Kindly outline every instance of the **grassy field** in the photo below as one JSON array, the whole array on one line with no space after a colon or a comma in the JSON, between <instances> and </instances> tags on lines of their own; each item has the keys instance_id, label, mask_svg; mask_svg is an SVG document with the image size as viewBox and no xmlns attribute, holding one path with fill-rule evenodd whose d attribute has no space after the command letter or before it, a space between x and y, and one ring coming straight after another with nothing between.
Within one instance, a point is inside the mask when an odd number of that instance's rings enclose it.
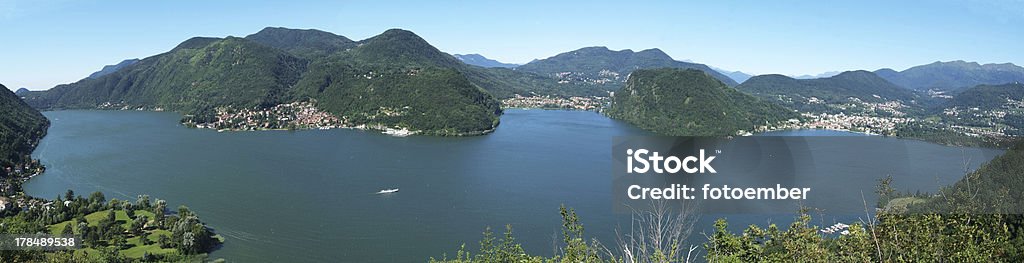
<instances>
[{"instance_id":1,"label":"grassy field","mask_svg":"<svg viewBox=\"0 0 1024 263\"><path fill-rule=\"evenodd\" d=\"M885 206L885 211L896 212L906 212L909 205L917 203L922 203L927 201L927 198L915 197L899 197L901 198L896 198L889 201Z\"/></svg>"},{"instance_id":2,"label":"grassy field","mask_svg":"<svg viewBox=\"0 0 1024 263\"><path fill-rule=\"evenodd\" d=\"M139 237L131 237L127 239L128 248L123 249L119 252L125 256L132 258L141 258L145 253L154 254L174 253L176 250L172 248L161 248L156 243L160 236L164 236L171 237L171 232L163 229L156 229L154 230L147 230L148 233L147 240L152 241L150 245L143 245ZM49 230L53 235L59 235L67 225L71 224L75 234L79 234L74 226L78 224L74 219L47 226ZM98 225L99 221L107 217L111 210L95 212L85 216L86 220L90 226L94 226ZM131 221L125 210L115 210L115 219L119 223L126 229L130 228ZM76 254L83 253L90 255L100 255L99 251L91 248L82 248L75 251ZM154 213L148 211L136 210L134 214L144 216L151 220L155 217Z\"/></svg>"}]
</instances>

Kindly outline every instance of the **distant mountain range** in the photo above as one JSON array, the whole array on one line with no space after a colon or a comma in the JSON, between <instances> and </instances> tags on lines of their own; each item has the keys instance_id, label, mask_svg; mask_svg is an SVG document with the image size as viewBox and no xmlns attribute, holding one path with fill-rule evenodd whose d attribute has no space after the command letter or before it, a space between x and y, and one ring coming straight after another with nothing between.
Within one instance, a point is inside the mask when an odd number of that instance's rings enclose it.
<instances>
[{"instance_id":1,"label":"distant mountain range","mask_svg":"<svg viewBox=\"0 0 1024 263\"><path fill-rule=\"evenodd\" d=\"M546 76L552 76L558 78L560 82L604 86L612 90L620 88L626 80L628 75L635 70L640 69L663 68L686 68L704 71L729 86L736 86L737 82L725 75L718 72L703 64L677 61L659 49L649 49L637 52L629 50L612 51L605 47L588 47L564 53L545 59L536 60L516 68L516 70L530 72Z\"/></svg>"},{"instance_id":2,"label":"distant mountain range","mask_svg":"<svg viewBox=\"0 0 1024 263\"><path fill-rule=\"evenodd\" d=\"M815 75L807 75L789 76L796 79L809 79L826 78L834 76L839 74L842 72L836 71L829 71L827 72L822 73Z\"/></svg>"},{"instance_id":3,"label":"distant mountain range","mask_svg":"<svg viewBox=\"0 0 1024 263\"><path fill-rule=\"evenodd\" d=\"M197 37L186 40L167 52L142 59L131 59L110 65L82 80L43 91L17 91L29 105L44 110L108 107L128 107L161 108L178 111L192 117L209 118L220 108L261 109L296 101L316 101L317 107L353 123L381 127L399 127L440 135L477 134L494 128L501 113L498 99L520 95L581 96L606 96L611 92L620 91L610 112L626 120L640 115L633 103L677 109L670 100L686 103L696 97L709 99L708 107L717 107L723 112L703 112L684 107L679 109L692 113L726 114L715 120L701 120L721 126L722 130L696 122L684 124L685 131L707 134L746 129L764 122L753 114L766 111L768 116L781 116L776 109L742 97L730 89L719 91L719 84L774 102L797 109L812 98L839 103L854 98L867 102L900 101L906 103L929 98L916 91L934 88L962 90L979 85L995 85L1024 81L1024 68L1011 64L980 64L960 61L932 63L897 72L893 70L833 72L795 78L781 75L754 76L738 71L728 71L702 64L676 60L658 49L614 51L604 47L587 47L519 65L497 62L478 54L450 55L440 51L412 32L399 29L388 30L377 36L357 41L324 30L269 27L245 37ZM681 97L650 102L623 92L645 92L648 84L669 85L668 80L694 82L670 85L687 91L676 91ZM723 92L727 100L690 94L690 89L715 94ZM980 88L964 97L985 97L993 89ZM718 103L749 103L755 108L736 109ZM641 125L653 130L672 130L649 123ZM643 75L631 78L639 70Z\"/></svg>"},{"instance_id":4,"label":"distant mountain range","mask_svg":"<svg viewBox=\"0 0 1024 263\"><path fill-rule=\"evenodd\" d=\"M105 66L100 70L89 75L88 78L94 79L114 72L120 70L120 69L137 63L140 59L127 59L129 60L124 60L114 65L109 65Z\"/></svg>"},{"instance_id":5,"label":"distant mountain range","mask_svg":"<svg viewBox=\"0 0 1024 263\"><path fill-rule=\"evenodd\" d=\"M949 62L935 62L930 64L912 67L899 72L887 68L874 71L877 75L888 80L893 83L910 89L919 90L937 89L942 90L958 90L980 85L994 85L1018 82L1024 82L1024 68L1011 63L995 64L979 64L975 62L967 62L958 60Z\"/></svg>"},{"instance_id":6,"label":"distant mountain range","mask_svg":"<svg viewBox=\"0 0 1024 263\"><path fill-rule=\"evenodd\" d=\"M738 90L767 99L777 100L785 104L798 109L804 106L813 98L819 99L826 103L841 103L847 101L852 97L867 102L881 102L895 100L907 103L921 96L914 92L891 83L871 72L861 70L844 72L832 77L816 79L796 79L782 75L762 75L753 77L737 87Z\"/></svg>"},{"instance_id":7,"label":"distant mountain range","mask_svg":"<svg viewBox=\"0 0 1024 263\"><path fill-rule=\"evenodd\" d=\"M25 94L31 91L26 88L22 87L23 88L20 88L14 92L15 94L20 96Z\"/></svg>"},{"instance_id":8,"label":"distant mountain range","mask_svg":"<svg viewBox=\"0 0 1024 263\"><path fill-rule=\"evenodd\" d=\"M798 117L794 111L740 92L726 85L706 72L693 69L674 69L664 68L633 71L623 89L617 92L607 113L610 117L623 120L643 128L663 135L686 136L716 136L735 135L741 131L753 131L754 127Z\"/></svg>"},{"instance_id":9,"label":"distant mountain range","mask_svg":"<svg viewBox=\"0 0 1024 263\"><path fill-rule=\"evenodd\" d=\"M719 68L715 67L710 67L714 70L729 77L738 83L742 83L748 79L754 75L752 75L748 74L741 71L732 71Z\"/></svg>"},{"instance_id":10,"label":"distant mountain range","mask_svg":"<svg viewBox=\"0 0 1024 263\"><path fill-rule=\"evenodd\" d=\"M514 68L520 65L519 64L503 63L496 60L490 59L483 56L479 54L456 54L452 55L464 63L471 65L488 68Z\"/></svg>"}]
</instances>

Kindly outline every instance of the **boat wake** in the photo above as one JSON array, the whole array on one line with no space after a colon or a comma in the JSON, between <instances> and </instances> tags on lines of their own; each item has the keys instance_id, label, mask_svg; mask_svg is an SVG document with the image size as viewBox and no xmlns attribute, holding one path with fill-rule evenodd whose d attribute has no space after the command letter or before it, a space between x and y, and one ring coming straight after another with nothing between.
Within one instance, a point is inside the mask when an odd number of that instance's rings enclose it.
<instances>
[{"instance_id":1,"label":"boat wake","mask_svg":"<svg viewBox=\"0 0 1024 263\"><path fill-rule=\"evenodd\" d=\"M378 192L375 193L377 194L389 194L398 192L399 190L398 188L395 188L391 189L385 189L381 190Z\"/></svg>"}]
</instances>

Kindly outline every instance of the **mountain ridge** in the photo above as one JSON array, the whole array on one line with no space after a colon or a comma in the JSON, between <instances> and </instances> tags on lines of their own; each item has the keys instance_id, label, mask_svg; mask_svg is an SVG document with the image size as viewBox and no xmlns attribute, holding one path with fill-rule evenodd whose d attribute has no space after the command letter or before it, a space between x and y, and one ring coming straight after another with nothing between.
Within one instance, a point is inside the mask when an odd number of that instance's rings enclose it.
<instances>
[{"instance_id":1,"label":"mountain ridge","mask_svg":"<svg viewBox=\"0 0 1024 263\"><path fill-rule=\"evenodd\" d=\"M943 90L959 90L981 85L995 85L1016 82L1024 82L1024 68L1011 63L998 63L982 64L960 60L946 62L938 61L928 64L915 66L899 72L889 68L878 69L875 73L891 82L909 89L918 90L938 89Z\"/></svg>"},{"instance_id":2,"label":"mountain ridge","mask_svg":"<svg viewBox=\"0 0 1024 263\"><path fill-rule=\"evenodd\" d=\"M798 96L807 98L814 97L832 102L847 100L850 96L864 101L877 102L894 99L904 101L909 101L918 97L913 92L893 84L871 72L862 70L844 72L828 78L810 79L796 79L788 76L777 74L761 75L753 77L736 88L740 90L763 97Z\"/></svg>"},{"instance_id":3,"label":"mountain ridge","mask_svg":"<svg viewBox=\"0 0 1024 263\"><path fill-rule=\"evenodd\" d=\"M475 54L453 54L456 58L466 64L488 68L514 68L520 66L519 64L505 63L492 59L486 57L482 55L473 53Z\"/></svg>"},{"instance_id":4,"label":"mountain ridge","mask_svg":"<svg viewBox=\"0 0 1024 263\"><path fill-rule=\"evenodd\" d=\"M26 93L26 102L39 109L94 108L129 108L164 109L182 112L190 120L204 121L216 119L216 114L224 109L233 110L265 109L285 103L312 100L318 102L318 107L353 123L348 124L385 128L402 128L433 135L477 134L494 128L501 113L496 100L455 69L465 67L459 60L438 50L409 30L391 29L371 38L350 43L343 37L321 31L268 28L245 38L227 36L223 38L196 37L185 40L169 51L142 59L137 63L100 77L57 86L47 91ZM353 96L356 100L335 98L330 96ZM297 39L297 43L286 45L287 39Z\"/></svg>"},{"instance_id":5,"label":"mountain ridge","mask_svg":"<svg viewBox=\"0 0 1024 263\"><path fill-rule=\"evenodd\" d=\"M100 70L89 75L88 78L94 79L111 73L138 62L140 60L136 58L134 59L127 59L113 65L106 65Z\"/></svg>"},{"instance_id":6,"label":"mountain ridge","mask_svg":"<svg viewBox=\"0 0 1024 263\"><path fill-rule=\"evenodd\" d=\"M620 87L630 73L637 69L660 68L690 68L707 72L729 86L737 85L736 81L704 64L686 62L675 60L661 50L656 48L647 49L635 52L630 49L614 51L602 46L583 47L573 51L561 53L551 57L532 61L515 69L550 76L561 74L562 81L572 81L590 83L599 85L611 83L616 86ZM571 74L564 75L565 71Z\"/></svg>"}]
</instances>

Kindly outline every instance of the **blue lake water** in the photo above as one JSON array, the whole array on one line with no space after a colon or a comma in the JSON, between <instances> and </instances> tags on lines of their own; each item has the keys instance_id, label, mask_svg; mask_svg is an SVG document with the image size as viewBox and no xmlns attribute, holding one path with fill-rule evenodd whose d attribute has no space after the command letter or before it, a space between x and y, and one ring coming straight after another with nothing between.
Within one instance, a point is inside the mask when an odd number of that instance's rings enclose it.
<instances>
[{"instance_id":1,"label":"blue lake water","mask_svg":"<svg viewBox=\"0 0 1024 263\"><path fill-rule=\"evenodd\" d=\"M628 216L613 214L610 173L612 137L650 134L593 112L530 110L508 110L496 132L485 136L449 138L417 136L398 138L367 131L345 130L226 132L186 128L178 124L179 114L162 112L104 111L65 111L45 112L53 125L33 155L47 165L47 171L24 185L28 195L53 198L70 188L81 194L101 190L110 198L134 200L140 193L167 200L171 207L186 204L228 241L211 256L242 262L301 261L414 262L455 252L460 244L475 247L484 228L512 225L529 253L552 254L552 240L559 237L561 224L557 208L563 204L576 209L589 235L612 244L615 226L628 225ZM873 180L892 173L897 189L932 191L963 176L962 161L970 158L973 167L1000 154L1000 150L950 147L917 141L877 137L881 144L898 144L896 152L880 152L876 146L836 145L809 139L807 148L814 152L816 169L827 170L838 178L857 176L856 188L874 184ZM837 132L805 130L769 134L802 136L833 135ZM764 216L735 216L739 225L768 222ZM710 227L710 220L722 215L708 215L698 223L698 230ZM386 195L373 194L385 188L400 188L398 193Z\"/></svg>"}]
</instances>

